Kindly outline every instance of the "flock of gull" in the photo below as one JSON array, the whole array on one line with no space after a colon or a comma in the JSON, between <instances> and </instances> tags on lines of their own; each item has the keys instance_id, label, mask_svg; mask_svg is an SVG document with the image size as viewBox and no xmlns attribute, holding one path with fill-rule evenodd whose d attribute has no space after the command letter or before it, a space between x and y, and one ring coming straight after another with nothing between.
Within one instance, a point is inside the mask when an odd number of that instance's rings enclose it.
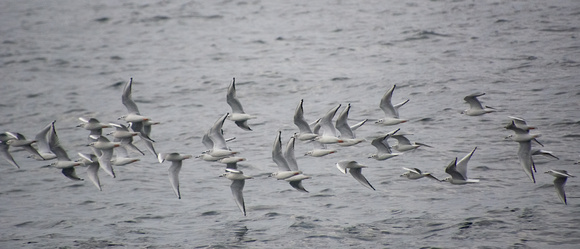
<instances>
[{"instance_id":1,"label":"flock of gull","mask_svg":"<svg viewBox=\"0 0 580 249\"><path fill-rule=\"evenodd\" d=\"M128 153L146 155L143 151L133 144L134 137L139 137L144 143L148 151L157 157L160 163L167 161L171 162L168 172L170 183L177 197L181 198L178 176L182 166L182 161L194 156L175 152L165 153L157 153L154 147L155 142L151 137L151 126L160 124L141 114L136 104L132 99L132 78L123 88L121 99L128 113L118 118L128 124L114 123L103 124L94 118L78 118L83 122L77 126L89 131L88 142L93 154L78 153L79 159L72 161L59 140L54 121L42 129L33 140L27 140L24 135L14 132L0 133L0 153L4 159L15 167L20 168L9 151L10 147L22 148L30 154L29 158L40 161L55 160L49 165L60 170L67 178L77 181L84 180L76 175L75 167L85 165L88 179L101 191L101 186L98 173L100 168L108 175L115 178L114 166L128 165L139 160ZM316 121L309 123L304 118L303 99L296 108L294 116L294 123L299 130L291 136L284 148L282 142L282 132L278 131L272 147L272 159L278 167L278 171L271 174L274 179L287 181L297 191L308 192L301 181L312 178L299 170L294 150L296 139L313 145L313 149L307 152L305 156L321 157L338 152L327 145L353 146L367 141L356 137L354 131L366 123L366 119L350 126L347 121L350 109L349 103L338 116L335 122L332 122L341 105L334 107ZM228 89L226 98L232 112L222 115L204 135L201 141L207 150L195 157L210 162L218 162L226 165L225 172L219 176L232 180L231 189L235 202L244 215L246 214L243 192L245 180L253 177L245 175L237 166L237 162L246 160L226 144L236 137L225 139L222 128L226 119L234 122L237 126L246 131L252 131L247 121L257 117L245 113L237 96L234 78ZM536 168L532 156L541 155L558 159L552 152L540 149L532 149L533 142L543 146L537 139L541 135L529 133L536 127L528 125L524 119L510 116L511 122L504 127L515 133L505 138L519 143L518 157L521 167L532 182L536 182L534 175ZM415 150L420 147L432 147L426 144L410 141L401 130L397 129L374 139L370 142L378 151L369 157L381 161L398 156L403 152ZM439 182L448 182L452 184L462 184L477 183L479 179L472 179L467 177L467 165L477 148L476 146L472 151L459 160L454 158L444 170L450 176L441 180L431 174L416 168L403 168L406 172L400 176L414 180L426 177ZM402 124L408 121L399 117L399 109L407 103L409 99L394 105L391 101L395 84L384 95L379 103L385 116L374 123L389 126ZM344 174L350 173L358 182L372 190L376 190L362 174L362 169L368 167L352 160L342 160L336 163L336 167ZM478 99L485 93L476 93L463 98L471 107L461 113L470 116L478 116L497 111L493 108L482 105ZM568 177L575 177L562 170L551 170L544 172L555 177L554 184L557 194L563 203L567 204L564 186ZM113 132L103 135L104 128L115 128ZM398 142L391 146L387 140L393 139ZM107 136L112 137L112 143Z\"/></svg>"}]
</instances>

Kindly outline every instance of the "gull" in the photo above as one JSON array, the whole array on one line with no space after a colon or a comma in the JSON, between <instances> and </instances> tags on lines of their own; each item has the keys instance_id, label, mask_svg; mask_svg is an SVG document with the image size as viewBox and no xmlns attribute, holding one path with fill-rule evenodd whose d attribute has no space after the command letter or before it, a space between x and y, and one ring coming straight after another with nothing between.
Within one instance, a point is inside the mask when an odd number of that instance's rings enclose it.
<instances>
[{"instance_id":1,"label":"gull","mask_svg":"<svg viewBox=\"0 0 580 249\"><path fill-rule=\"evenodd\" d=\"M515 132L515 134L507 136L506 139L510 139L516 142L523 142L532 140L534 141L543 147L543 144L542 144L536 139L542 135L540 134L531 134L529 133L529 129L522 129L520 125L519 127L513 119L512 122L503 128L511 130Z\"/></svg>"},{"instance_id":2,"label":"gull","mask_svg":"<svg viewBox=\"0 0 580 249\"><path fill-rule=\"evenodd\" d=\"M121 117L118 119L124 119L125 121L130 123L130 128L134 131L139 133L140 138L144 141L148 149L155 157L157 154L153 146L153 144L155 141L150 138L151 125L159 123L157 122L153 122L147 117L141 115L138 108L136 104L132 99L132 77L129 82L125 86L123 90L122 97L122 103L127 108L128 114Z\"/></svg>"},{"instance_id":3,"label":"gull","mask_svg":"<svg viewBox=\"0 0 580 249\"><path fill-rule=\"evenodd\" d=\"M74 167L83 165L81 164L83 163L70 160L69 156L61 145L55 128L55 123L54 120L51 124L51 128L48 134L47 138L50 150L56 155L57 161L50 164L52 166L56 168L61 169L63 174L68 178L72 180L78 180L76 181L84 180L77 176Z\"/></svg>"},{"instance_id":4,"label":"gull","mask_svg":"<svg viewBox=\"0 0 580 249\"><path fill-rule=\"evenodd\" d=\"M394 134L390 136L398 141L399 142L395 145L391 147L400 152L403 152L416 149L422 146L428 147L432 148L433 147L426 144L417 142L412 143L404 136L405 134L398 133L400 134Z\"/></svg>"},{"instance_id":5,"label":"gull","mask_svg":"<svg viewBox=\"0 0 580 249\"><path fill-rule=\"evenodd\" d=\"M161 164L165 161L171 161L172 163L168 170L169 174L169 179L173 189L178 199L181 199L179 188L179 180L178 175L181 169L183 160L188 159L192 157L192 155L182 155L178 153L158 153L158 159Z\"/></svg>"},{"instance_id":6,"label":"gull","mask_svg":"<svg viewBox=\"0 0 580 249\"><path fill-rule=\"evenodd\" d=\"M120 146L120 142L111 142L103 136L98 137L96 142L88 144L99 151L98 158L99 163L101 168L109 175L114 178L116 177L112 166L113 149Z\"/></svg>"},{"instance_id":7,"label":"gull","mask_svg":"<svg viewBox=\"0 0 580 249\"><path fill-rule=\"evenodd\" d=\"M213 151L214 143L210 137L210 134L212 131L211 127L204 135L202 138L202 142L205 147L206 147L206 151L202 152L203 153L195 157L199 158L205 161L220 161L220 160L228 158L229 157L225 157L221 156L217 157L211 156L209 152ZM233 138L224 139L225 143L235 139L235 137L231 137ZM216 137L216 139L220 140L220 144L221 142L222 144L221 139L222 138ZM223 129L220 133L222 134L221 136L223 137ZM226 162L229 160L225 160Z\"/></svg>"},{"instance_id":8,"label":"gull","mask_svg":"<svg viewBox=\"0 0 580 249\"><path fill-rule=\"evenodd\" d=\"M102 133L102 129L104 128L108 128L111 126L110 125L102 123L100 123L98 119L92 118L86 119L82 117L77 118L82 122L76 127L80 127L90 131L90 135L96 136L100 136Z\"/></svg>"},{"instance_id":9,"label":"gull","mask_svg":"<svg viewBox=\"0 0 580 249\"><path fill-rule=\"evenodd\" d=\"M88 177L99 190L102 191L101 185L100 182L98 175L98 171L100 167L99 165L98 158L95 154L88 154L78 153L78 154L81 158L81 162L85 165L87 166L87 175Z\"/></svg>"},{"instance_id":10,"label":"gull","mask_svg":"<svg viewBox=\"0 0 580 249\"><path fill-rule=\"evenodd\" d=\"M252 179L252 177L245 175L242 171L237 169L237 165L234 161L234 163L228 163L225 172L219 177L224 177L231 180L233 182L230 186L231 191L235 201L237 205L242 212L245 217L246 215L245 203L243 197L243 188L245 184L245 179Z\"/></svg>"},{"instance_id":11,"label":"gull","mask_svg":"<svg viewBox=\"0 0 580 249\"><path fill-rule=\"evenodd\" d=\"M479 100L476 98L485 95L485 93L475 93L464 97L464 99L470 106L470 108L463 111L461 113L470 116L479 116L488 113L494 112L497 111L493 108L488 106L483 107Z\"/></svg>"},{"instance_id":12,"label":"gull","mask_svg":"<svg viewBox=\"0 0 580 249\"><path fill-rule=\"evenodd\" d=\"M30 157L36 160L41 161L55 159L57 155L54 155L50 149L47 138L49 132L52 126L56 121L57 120L53 121L39 132L35 137L35 139L37 147L37 151L40 155L40 157L36 156L35 154L31 154Z\"/></svg>"},{"instance_id":13,"label":"gull","mask_svg":"<svg viewBox=\"0 0 580 249\"><path fill-rule=\"evenodd\" d=\"M343 173L345 174L347 173L347 169L354 178L364 186L370 189L375 190L375 189L362 174L362 168L366 168L367 166L359 164L358 162L350 160L343 160L336 163L336 167Z\"/></svg>"},{"instance_id":14,"label":"gull","mask_svg":"<svg viewBox=\"0 0 580 249\"><path fill-rule=\"evenodd\" d=\"M276 172L269 175L279 180L286 180L294 188L300 191L305 192L309 192L302 186L302 180L312 178L309 176L303 175L302 172L298 169L296 164L289 164L287 160L284 156L282 151L281 138L281 131L278 131L278 134L273 145L272 153L272 157L273 161L277 164L279 170ZM293 150L294 144L292 142L292 148L289 150ZM293 141L293 138L290 139ZM289 148L285 149L288 150Z\"/></svg>"},{"instance_id":15,"label":"gull","mask_svg":"<svg viewBox=\"0 0 580 249\"><path fill-rule=\"evenodd\" d=\"M128 111L128 114L124 115L118 119L123 119L127 122L133 122L137 123L149 120L149 118L141 115L138 108L136 104L132 99L132 78L130 78L130 81L124 86L122 96L122 102ZM136 128L140 131L141 131L142 126L139 126L139 128L135 127Z\"/></svg>"},{"instance_id":16,"label":"gull","mask_svg":"<svg viewBox=\"0 0 580 249\"><path fill-rule=\"evenodd\" d=\"M237 154L239 152L231 151L226 144L226 140L223 136L222 129L225 119L230 115L227 113L224 115L215 122L208 133L208 137L213 144L212 148L208 153L210 156L215 157L220 159Z\"/></svg>"},{"instance_id":17,"label":"gull","mask_svg":"<svg viewBox=\"0 0 580 249\"><path fill-rule=\"evenodd\" d=\"M32 155L36 157L42 158L42 156L33 146L32 148L32 144L38 142L35 140L26 140L25 136L20 133L18 133L6 132L6 133L14 138L7 141L5 143L13 147L21 147Z\"/></svg>"},{"instance_id":18,"label":"gull","mask_svg":"<svg viewBox=\"0 0 580 249\"><path fill-rule=\"evenodd\" d=\"M555 177L554 181L554 185L559 198L563 203L567 205L566 195L565 194L564 187L568 177L576 177L572 175L571 175L565 170L550 170L546 172L544 172L551 175Z\"/></svg>"},{"instance_id":19,"label":"gull","mask_svg":"<svg viewBox=\"0 0 580 249\"><path fill-rule=\"evenodd\" d=\"M380 108L384 111L385 117L375 122L375 123L385 125L396 125L402 123L409 121L408 120L399 118L399 108L410 101L408 99L396 105L392 105L392 96L393 92L397 85L393 85L383 96L380 102Z\"/></svg>"},{"instance_id":20,"label":"gull","mask_svg":"<svg viewBox=\"0 0 580 249\"><path fill-rule=\"evenodd\" d=\"M335 125L336 129L340 132L340 138L344 140L344 142L343 143L339 143L339 145L344 146L350 146L358 144L364 141L364 139L357 139L352 129L348 124L347 122L349 113L351 107L350 102L345 109L341 112L337 118ZM367 120L363 120L359 126L357 123L357 128L361 126Z\"/></svg>"},{"instance_id":21,"label":"gull","mask_svg":"<svg viewBox=\"0 0 580 249\"><path fill-rule=\"evenodd\" d=\"M435 177L430 173L424 173L420 170L417 168L410 169L410 168L403 167L403 169L409 171L401 175L401 177L406 177L409 179L414 179L412 180L419 179L424 177L428 177L435 180L440 182L442 180L440 180Z\"/></svg>"},{"instance_id":22,"label":"gull","mask_svg":"<svg viewBox=\"0 0 580 249\"><path fill-rule=\"evenodd\" d=\"M299 128L298 139L302 141L309 141L314 139L319 135L317 134L313 133L311 129L309 124L305 121L304 116L303 104L304 100L302 99L296 109L294 116L294 124Z\"/></svg>"},{"instance_id":23,"label":"gull","mask_svg":"<svg viewBox=\"0 0 580 249\"><path fill-rule=\"evenodd\" d=\"M235 82L235 78L234 78L228 89L226 99L229 106L231 107L232 111L228 117L228 119L234 121L236 125L244 130L251 131L252 129L247 125L247 120L257 118L253 116L245 113L241 104L236 95Z\"/></svg>"},{"instance_id":24,"label":"gull","mask_svg":"<svg viewBox=\"0 0 580 249\"><path fill-rule=\"evenodd\" d=\"M20 167L16 162L10 153L9 150L10 145L6 143L10 140L13 139L11 136L5 133L0 133L0 155L5 158L5 160L15 167L20 168Z\"/></svg>"},{"instance_id":25,"label":"gull","mask_svg":"<svg viewBox=\"0 0 580 249\"><path fill-rule=\"evenodd\" d=\"M136 162L141 160L138 158L133 158L129 157L126 147L120 146L114 149L115 153L116 151L116 155L115 157L111 159L111 163L116 166L122 166Z\"/></svg>"},{"instance_id":26,"label":"gull","mask_svg":"<svg viewBox=\"0 0 580 249\"><path fill-rule=\"evenodd\" d=\"M115 127L115 131L112 132L107 135L112 135L114 139L113 141L116 142L120 142L121 146L128 148L141 154L141 156L145 154L138 148L133 144L133 136L135 136L139 135L139 132L131 132L128 127L122 124L110 123L110 126Z\"/></svg>"},{"instance_id":27,"label":"gull","mask_svg":"<svg viewBox=\"0 0 580 249\"><path fill-rule=\"evenodd\" d=\"M341 106L340 104L330 110L322 117L318 123L321 128L315 128L315 132L319 133L319 129L323 130L322 131L322 135L315 138L315 140L323 144L327 144L342 143L345 141L337 137L336 130L332 122L333 117Z\"/></svg>"},{"instance_id":28,"label":"gull","mask_svg":"<svg viewBox=\"0 0 580 249\"><path fill-rule=\"evenodd\" d=\"M535 165L532 158L531 141L533 140L539 143L536 139L540 134L534 134L532 135L521 129L517 127L514 121L513 121L504 128L512 130L517 133L511 139L519 143L518 157L520 164L530 179L535 183L535 178L532 170L536 171L535 170Z\"/></svg>"},{"instance_id":29,"label":"gull","mask_svg":"<svg viewBox=\"0 0 580 249\"><path fill-rule=\"evenodd\" d=\"M384 160L400 155L399 153L392 153L391 147L389 145L387 141L387 139L391 137L393 135L401 129L397 129L397 130L391 132L386 134L386 135L376 138L372 140L371 145L372 145L377 148L377 153L370 156L369 158L372 158L380 161Z\"/></svg>"},{"instance_id":30,"label":"gull","mask_svg":"<svg viewBox=\"0 0 580 249\"><path fill-rule=\"evenodd\" d=\"M445 172L452 176L444 179L441 181L447 181L453 184L460 184L475 183L480 181L477 179L469 179L467 175L467 165L473 154L477 148L476 146L471 152L464 157L458 162L456 157L454 161L453 161L446 167Z\"/></svg>"}]
</instances>

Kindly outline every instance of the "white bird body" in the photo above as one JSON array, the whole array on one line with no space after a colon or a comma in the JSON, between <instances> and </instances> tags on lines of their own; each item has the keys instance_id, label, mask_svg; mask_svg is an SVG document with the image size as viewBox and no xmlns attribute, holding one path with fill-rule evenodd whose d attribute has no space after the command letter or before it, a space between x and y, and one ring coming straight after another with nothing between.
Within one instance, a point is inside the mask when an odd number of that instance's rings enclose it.
<instances>
[{"instance_id":1,"label":"white bird body","mask_svg":"<svg viewBox=\"0 0 580 249\"><path fill-rule=\"evenodd\" d=\"M270 176L275 178L278 180L283 180L291 177L302 173L302 171L279 171L271 174Z\"/></svg>"},{"instance_id":2,"label":"white bird body","mask_svg":"<svg viewBox=\"0 0 580 249\"><path fill-rule=\"evenodd\" d=\"M331 149L316 148L314 149L309 151L305 153L305 156L320 157L335 153L337 152L337 150Z\"/></svg>"}]
</instances>

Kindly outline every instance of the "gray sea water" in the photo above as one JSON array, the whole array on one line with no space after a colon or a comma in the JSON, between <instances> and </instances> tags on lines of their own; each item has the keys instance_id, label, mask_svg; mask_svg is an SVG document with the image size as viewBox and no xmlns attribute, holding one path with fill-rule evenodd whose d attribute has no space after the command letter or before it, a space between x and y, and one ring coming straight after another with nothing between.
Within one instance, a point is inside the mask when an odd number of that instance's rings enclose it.
<instances>
[{"instance_id":1,"label":"gray sea water","mask_svg":"<svg viewBox=\"0 0 580 249\"><path fill-rule=\"evenodd\" d=\"M159 164L149 152L134 164L116 168L117 178L113 179L101 172L102 193L87 180L75 183L44 163L28 159L24 151L10 149L21 170L0 159L0 248L432 248L577 248L580 243L580 178L570 178L567 183L568 205L561 204L553 188L552 176L542 173L549 169L566 169L573 175L579 174L580 105L580 2L573 0L457 1L148 1L18 1L0 1L0 131L20 132L30 138L54 119L61 142L70 155L91 150L86 145L87 131L76 127L79 117L94 117L103 122L114 122L127 111L121 102L122 85L133 77L133 97L143 114L163 123L152 128L157 151L197 154L204 150L200 137L222 115L230 110L224 98L232 77L236 77L239 98L247 112L259 117L249 122L254 131L243 131L228 121L224 126L225 137L236 136L229 146L248 159L239 166L255 179L247 180L244 192L248 215L244 217L234 203L229 187L231 181L218 177L225 166L196 159L186 160L180 173L182 200L175 198L167 177L168 164ZM410 140L433 145L381 162L366 158L376 150L369 142L346 148L333 146L339 152L322 158L301 156L313 146L297 142L298 166L313 178L302 182L311 193L299 193L286 183L267 176L278 169L271 158L271 148L278 130L282 130L283 144L297 130L291 119L300 100L304 98L305 118L312 122L336 105L351 103L350 124L368 118L372 120L356 131L359 137L370 138L397 128L412 134ZM542 134L540 141L561 159L536 158L537 184L531 182L520 167L516 156L518 145L503 138L512 133L504 129L510 115L524 118ZM456 157L462 157L477 146L477 150L469 164L469 177L480 179L480 183L462 186L422 179L414 181L399 177L403 167L416 167L445 178L444 167ZM384 127L372 123L383 115L379 107L380 97L394 84L398 85L392 100L397 103L409 98L410 102L400 109L401 117L411 120L399 126ZM346 158L370 166L362 171L377 191L371 191L337 170L334 164ZM486 92L479 100L499 111L476 118L459 114L468 107L462 97L477 92ZM78 168L79 177L86 178L85 169Z\"/></svg>"}]
</instances>

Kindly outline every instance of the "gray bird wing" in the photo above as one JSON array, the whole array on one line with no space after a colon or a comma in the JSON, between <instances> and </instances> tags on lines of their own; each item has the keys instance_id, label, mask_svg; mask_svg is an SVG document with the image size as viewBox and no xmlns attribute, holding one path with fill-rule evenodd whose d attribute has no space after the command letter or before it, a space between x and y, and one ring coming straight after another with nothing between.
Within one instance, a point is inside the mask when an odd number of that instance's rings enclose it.
<instances>
[{"instance_id":1,"label":"gray bird wing","mask_svg":"<svg viewBox=\"0 0 580 249\"><path fill-rule=\"evenodd\" d=\"M375 189L370 183L362 174L362 168L352 168L349 170L351 175L359 182L364 186L370 189L375 190Z\"/></svg>"},{"instance_id":2,"label":"gray bird wing","mask_svg":"<svg viewBox=\"0 0 580 249\"><path fill-rule=\"evenodd\" d=\"M355 135L351 128L348 124L347 122L350 108L351 107L350 102L345 108L339 115L335 123L336 128L340 133L341 137L347 138L350 139L354 139Z\"/></svg>"},{"instance_id":3,"label":"gray bird wing","mask_svg":"<svg viewBox=\"0 0 580 249\"><path fill-rule=\"evenodd\" d=\"M303 103L303 98L296 109L294 116L294 123L299 129L301 133L313 133L309 125L305 120L304 118Z\"/></svg>"},{"instance_id":4,"label":"gray bird wing","mask_svg":"<svg viewBox=\"0 0 580 249\"><path fill-rule=\"evenodd\" d=\"M233 180L231 185L230 186L232 194L237 205L244 215L245 216L246 216L246 212L245 205L243 197L243 189L245 184L245 180Z\"/></svg>"},{"instance_id":5,"label":"gray bird wing","mask_svg":"<svg viewBox=\"0 0 580 249\"><path fill-rule=\"evenodd\" d=\"M132 113L139 114L139 111L137 106L133 100L132 99L132 77L129 82L124 86L122 96L122 102L125 106L129 113Z\"/></svg>"},{"instance_id":6,"label":"gray bird wing","mask_svg":"<svg viewBox=\"0 0 580 249\"><path fill-rule=\"evenodd\" d=\"M279 131L277 136L273 145L272 154L272 158L275 163L276 163L280 171L290 171L290 167L289 167L288 163L283 155L281 145L281 131Z\"/></svg>"},{"instance_id":7,"label":"gray bird wing","mask_svg":"<svg viewBox=\"0 0 580 249\"><path fill-rule=\"evenodd\" d=\"M236 95L235 82L235 78L233 78L233 80L228 89L226 99L228 104L231 108L233 113L245 113L241 104Z\"/></svg>"},{"instance_id":8,"label":"gray bird wing","mask_svg":"<svg viewBox=\"0 0 580 249\"><path fill-rule=\"evenodd\" d=\"M178 161L172 161L172 165L170 166L168 170L170 183L171 183L173 190L178 198L181 199L181 197L179 187L179 178L178 176L182 166L182 161L180 160L176 160Z\"/></svg>"}]
</instances>

